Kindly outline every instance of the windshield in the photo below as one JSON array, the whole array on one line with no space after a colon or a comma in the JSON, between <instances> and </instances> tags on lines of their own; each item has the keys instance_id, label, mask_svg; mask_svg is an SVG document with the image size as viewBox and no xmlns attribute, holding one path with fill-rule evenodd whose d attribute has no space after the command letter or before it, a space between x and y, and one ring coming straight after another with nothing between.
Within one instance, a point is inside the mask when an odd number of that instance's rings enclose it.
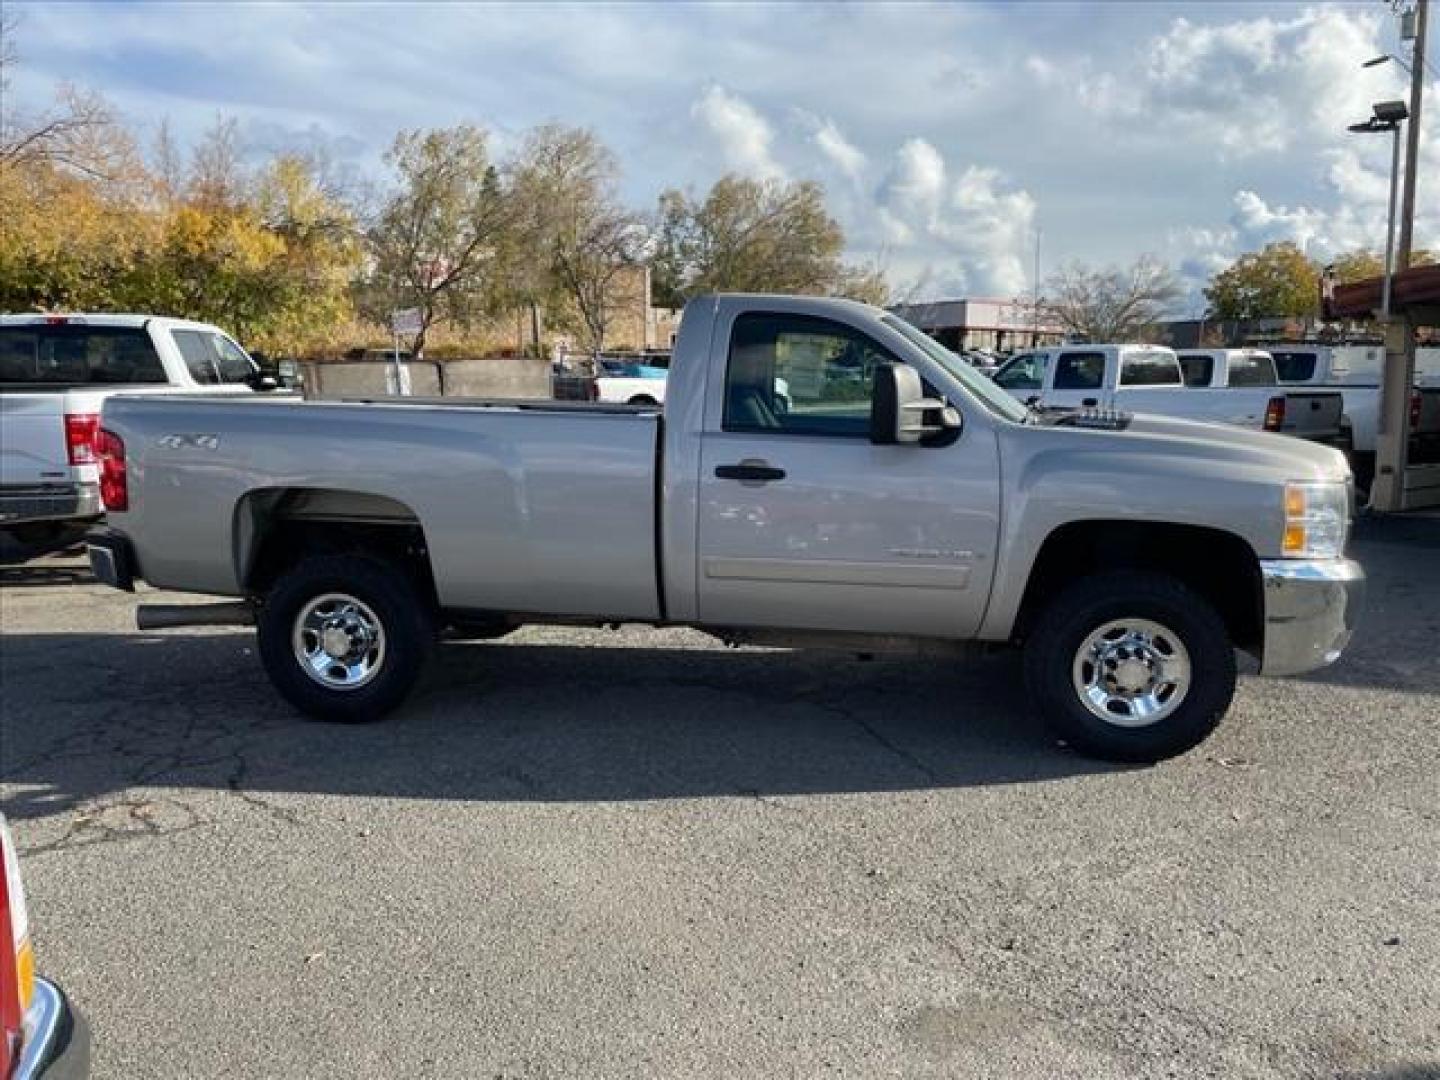
<instances>
[{"instance_id":1,"label":"windshield","mask_svg":"<svg viewBox=\"0 0 1440 1080\"><path fill-rule=\"evenodd\" d=\"M1013 422L1024 423L1028 415L1027 408L994 384L991 380L968 365L959 357L945 348L922 331L894 315L885 315L882 320L886 325L900 333L923 351L972 394L990 413Z\"/></svg>"}]
</instances>

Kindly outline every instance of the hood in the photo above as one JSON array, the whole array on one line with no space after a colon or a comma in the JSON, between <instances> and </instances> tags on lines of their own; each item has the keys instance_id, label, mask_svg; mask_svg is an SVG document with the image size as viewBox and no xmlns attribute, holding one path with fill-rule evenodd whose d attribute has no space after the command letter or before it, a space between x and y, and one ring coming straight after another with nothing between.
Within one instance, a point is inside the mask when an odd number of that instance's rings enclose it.
<instances>
[{"instance_id":1,"label":"hood","mask_svg":"<svg viewBox=\"0 0 1440 1080\"><path fill-rule=\"evenodd\" d=\"M1261 468L1284 474L1283 480L1345 480L1352 474L1344 454L1334 448L1286 435L1248 429L1235 426L1137 412L1121 430L1088 429L1073 427L1050 427L1046 429L1074 440L1073 449L1087 448L1134 452L1144 444L1145 452L1168 456L1175 455L1204 460L1220 465L1230 463L1239 468Z\"/></svg>"}]
</instances>

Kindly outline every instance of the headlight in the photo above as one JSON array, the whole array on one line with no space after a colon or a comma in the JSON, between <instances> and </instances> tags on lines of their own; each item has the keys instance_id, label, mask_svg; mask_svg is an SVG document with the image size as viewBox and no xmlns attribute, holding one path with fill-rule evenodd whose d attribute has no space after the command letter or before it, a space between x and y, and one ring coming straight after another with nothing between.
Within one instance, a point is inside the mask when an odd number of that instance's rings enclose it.
<instances>
[{"instance_id":1,"label":"headlight","mask_svg":"<svg viewBox=\"0 0 1440 1080\"><path fill-rule=\"evenodd\" d=\"M1282 552L1287 558L1338 558L1343 554L1350 521L1350 495L1348 482L1321 481L1317 482L1293 482L1285 485L1284 506L1285 521Z\"/></svg>"}]
</instances>

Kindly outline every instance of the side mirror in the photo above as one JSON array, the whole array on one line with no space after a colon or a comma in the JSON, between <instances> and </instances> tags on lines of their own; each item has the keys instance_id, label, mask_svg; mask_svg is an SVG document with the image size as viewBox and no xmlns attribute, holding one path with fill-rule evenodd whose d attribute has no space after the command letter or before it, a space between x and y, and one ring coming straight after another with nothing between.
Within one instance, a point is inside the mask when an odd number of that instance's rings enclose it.
<instances>
[{"instance_id":1,"label":"side mirror","mask_svg":"<svg viewBox=\"0 0 1440 1080\"><path fill-rule=\"evenodd\" d=\"M923 384L917 370L905 364L884 364L875 369L872 397L870 441L878 445L914 444L961 429L960 412L942 400L925 397Z\"/></svg>"}]
</instances>

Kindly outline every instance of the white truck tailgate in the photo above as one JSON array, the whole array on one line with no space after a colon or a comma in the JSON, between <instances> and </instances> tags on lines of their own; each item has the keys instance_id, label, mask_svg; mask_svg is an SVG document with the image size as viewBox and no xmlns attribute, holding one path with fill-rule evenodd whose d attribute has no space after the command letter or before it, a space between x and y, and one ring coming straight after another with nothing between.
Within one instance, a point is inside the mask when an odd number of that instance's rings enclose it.
<instances>
[{"instance_id":1,"label":"white truck tailgate","mask_svg":"<svg viewBox=\"0 0 1440 1080\"><path fill-rule=\"evenodd\" d=\"M65 482L71 478L65 439L64 413L66 396L64 392L48 391L29 392L13 390L0 393L0 487L22 487Z\"/></svg>"}]
</instances>

